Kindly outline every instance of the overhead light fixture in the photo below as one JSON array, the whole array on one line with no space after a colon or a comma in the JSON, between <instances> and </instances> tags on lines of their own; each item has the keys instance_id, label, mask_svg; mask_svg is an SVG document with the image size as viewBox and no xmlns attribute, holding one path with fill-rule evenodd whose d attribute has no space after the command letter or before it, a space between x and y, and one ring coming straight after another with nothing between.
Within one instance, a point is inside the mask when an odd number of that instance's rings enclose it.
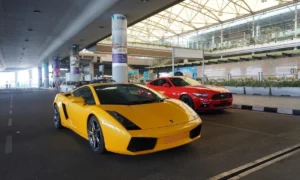
<instances>
[{"instance_id":1,"label":"overhead light fixture","mask_svg":"<svg viewBox=\"0 0 300 180\"><path fill-rule=\"evenodd\" d=\"M37 9L32 12L37 13L39 14L40 12L41 14L40 10Z\"/></svg>"},{"instance_id":2,"label":"overhead light fixture","mask_svg":"<svg viewBox=\"0 0 300 180\"><path fill-rule=\"evenodd\" d=\"M100 29L101 27L101 29L105 27L103 26L99 26Z\"/></svg>"},{"instance_id":3,"label":"overhead light fixture","mask_svg":"<svg viewBox=\"0 0 300 180\"><path fill-rule=\"evenodd\" d=\"M28 31L33 31L33 29L31 28L29 28Z\"/></svg>"}]
</instances>

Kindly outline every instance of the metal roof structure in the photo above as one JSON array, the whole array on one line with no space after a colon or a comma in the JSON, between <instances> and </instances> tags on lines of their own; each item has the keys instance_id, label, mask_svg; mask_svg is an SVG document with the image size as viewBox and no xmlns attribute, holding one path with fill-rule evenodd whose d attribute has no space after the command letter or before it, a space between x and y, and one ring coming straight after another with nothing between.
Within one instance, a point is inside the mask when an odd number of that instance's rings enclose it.
<instances>
[{"instance_id":1,"label":"metal roof structure","mask_svg":"<svg viewBox=\"0 0 300 180\"><path fill-rule=\"evenodd\" d=\"M295 0L185 0L180 3L150 17L128 28L128 42L143 42L145 43L159 41L191 32L238 19L287 5L296 2Z\"/></svg>"}]
</instances>

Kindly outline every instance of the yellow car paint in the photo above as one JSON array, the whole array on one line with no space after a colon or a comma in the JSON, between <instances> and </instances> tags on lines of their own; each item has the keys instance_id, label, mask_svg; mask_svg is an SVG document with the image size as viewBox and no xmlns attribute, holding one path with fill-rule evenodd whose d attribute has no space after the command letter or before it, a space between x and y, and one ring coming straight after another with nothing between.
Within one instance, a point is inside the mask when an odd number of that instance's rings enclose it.
<instances>
[{"instance_id":1,"label":"yellow car paint","mask_svg":"<svg viewBox=\"0 0 300 180\"><path fill-rule=\"evenodd\" d=\"M168 99L163 102L152 103L148 104L128 105L101 105L95 90L94 86L108 85L106 84L95 84L79 87L89 87L94 97L95 101L95 105L87 105L75 99L73 93L76 89L70 93L65 93L57 94L53 104L57 105L59 110L61 122L63 126L70 129L88 141L87 123L90 116L93 115L98 119L103 133L106 150L122 154L133 155L144 154L151 153L180 146L194 141L200 137L200 135L192 139L189 136L189 132L201 124L202 122L199 116L190 108L181 101L173 99ZM132 152L126 149L132 137L149 137L158 138L154 149L144 151ZM121 114L128 119L141 128L141 130L128 130L124 128L122 124L109 114L107 110L115 111ZM64 111L63 104L65 105L67 112L67 119ZM149 88L139 85L147 90Z\"/></svg>"}]
</instances>

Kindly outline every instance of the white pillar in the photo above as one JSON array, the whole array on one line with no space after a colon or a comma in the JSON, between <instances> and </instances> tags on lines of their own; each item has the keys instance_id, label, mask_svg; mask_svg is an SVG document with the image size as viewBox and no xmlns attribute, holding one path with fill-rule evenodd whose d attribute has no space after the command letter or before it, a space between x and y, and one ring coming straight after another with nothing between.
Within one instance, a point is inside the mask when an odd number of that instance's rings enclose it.
<instances>
[{"instance_id":1,"label":"white pillar","mask_svg":"<svg viewBox=\"0 0 300 180\"><path fill-rule=\"evenodd\" d=\"M202 61L202 85L206 84L205 83L205 67L204 58L204 54L203 45L202 47L203 56Z\"/></svg>"},{"instance_id":2,"label":"white pillar","mask_svg":"<svg viewBox=\"0 0 300 180\"><path fill-rule=\"evenodd\" d=\"M175 67L174 69L175 61L175 56L174 58L175 54L175 51L173 47L172 49L172 76L176 75L175 74Z\"/></svg>"},{"instance_id":3,"label":"white pillar","mask_svg":"<svg viewBox=\"0 0 300 180\"><path fill-rule=\"evenodd\" d=\"M44 62L43 66L44 64L44 86L45 88L49 88L49 64L47 60L46 62Z\"/></svg>"},{"instance_id":4,"label":"white pillar","mask_svg":"<svg viewBox=\"0 0 300 180\"><path fill-rule=\"evenodd\" d=\"M255 20L253 15L252 26L252 38L255 38Z\"/></svg>"},{"instance_id":5,"label":"white pillar","mask_svg":"<svg viewBox=\"0 0 300 180\"><path fill-rule=\"evenodd\" d=\"M32 69L30 69L28 70L29 78L29 87L32 87Z\"/></svg>"},{"instance_id":6,"label":"white pillar","mask_svg":"<svg viewBox=\"0 0 300 180\"><path fill-rule=\"evenodd\" d=\"M18 84L18 71L16 71L15 74L15 87L18 88L19 87Z\"/></svg>"},{"instance_id":7,"label":"white pillar","mask_svg":"<svg viewBox=\"0 0 300 180\"><path fill-rule=\"evenodd\" d=\"M79 65L79 45L72 45L70 55L70 81L79 81L80 76Z\"/></svg>"},{"instance_id":8,"label":"white pillar","mask_svg":"<svg viewBox=\"0 0 300 180\"><path fill-rule=\"evenodd\" d=\"M221 23L221 37L220 35L221 43L222 48L223 46L223 25Z\"/></svg>"},{"instance_id":9,"label":"white pillar","mask_svg":"<svg viewBox=\"0 0 300 180\"><path fill-rule=\"evenodd\" d=\"M298 0L296 0L295 3L295 11L294 15L295 13L294 24L294 33L295 39L297 36L297 25L298 27L297 23L298 25L297 20L297 6Z\"/></svg>"},{"instance_id":10,"label":"white pillar","mask_svg":"<svg viewBox=\"0 0 300 180\"><path fill-rule=\"evenodd\" d=\"M113 14L112 17L112 74L113 78L116 82L121 83L128 82L128 66L127 61L128 63L127 50L127 20L125 16L121 14Z\"/></svg>"},{"instance_id":11,"label":"white pillar","mask_svg":"<svg viewBox=\"0 0 300 180\"><path fill-rule=\"evenodd\" d=\"M38 68L38 87L42 87L42 66L39 65Z\"/></svg>"},{"instance_id":12,"label":"white pillar","mask_svg":"<svg viewBox=\"0 0 300 180\"><path fill-rule=\"evenodd\" d=\"M60 62L59 57L53 57L53 82L54 82L56 86L58 86L60 79Z\"/></svg>"},{"instance_id":13,"label":"white pillar","mask_svg":"<svg viewBox=\"0 0 300 180\"><path fill-rule=\"evenodd\" d=\"M91 81L94 80L94 75L95 77L94 72L94 63L92 62L89 63L90 79Z\"/></svg>"}]
</instances>

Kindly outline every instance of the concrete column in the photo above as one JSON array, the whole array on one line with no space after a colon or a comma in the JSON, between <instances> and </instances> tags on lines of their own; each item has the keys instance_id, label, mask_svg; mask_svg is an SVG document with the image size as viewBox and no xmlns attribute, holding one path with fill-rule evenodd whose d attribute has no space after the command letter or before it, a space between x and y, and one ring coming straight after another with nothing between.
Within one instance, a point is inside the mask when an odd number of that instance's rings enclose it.
<instances>
[{"instance_id":1,"label":"concrete column","mask_svg":"<svg viewBox=\"0 0 300 180\"><path fill-rule=\"evenodd\" d=\"M94 64L92 61L90 64L89 62L89 67L90 71L89 69L90 73L90 76L91 80L90 78L91 81L94 80L95 75L94 72Z\"/></svg>"},{"instance_id":2,"label":"concrete column","mask_svg":"<svg viewBox=\"0 0 300 180\"><path fill-rule=\"evenodd\" d=\"M44 86L45 88L49 88L49 62L47 61L43 63L44 69Z\"/></svg>"},{"instance_id":3,"label":"concrete column","mask_svg":"<svg viewBox=\"0 0 300 180\"><path fill-rule=\"evenodd\" d=\"M53 57L53 81L55 84L57 88L60 80L60 62L59 57Z\"/></svg>"},{"instance_id":4,"label":"concrete column","mask_svg":"<svg viewBox=\"0 0 300 180\"><path fill-rule=\"evenodd\" d=\"M18 72L16 70L15 75L15 87L18 88L19 87L18 83L19 85L18 80Z\"/></svg>"},{"instance_id":5,"label":"concrete column","mask_svg":"<svg viewBox=\"0 0 300 180\"><path fill-rule=\"evenodd\" d=\"M70 57L70 81L79 81L80 76L79 65L79 45L73 45L71 46Z\"/></svg>"},{"instance_id":6,"label":"concrete column","mask_svg":"<svg viewBox=\"0 0 300 180\"><path fill-rule=\"evenodd\" d=\"M298 25L297 20L297 15L298 17L297 13L298 15L297 10L298 12L297 7L298 0L296 0L295 3L295 11L294 15L295 13L294 24L294 36L297 37L297 27Z\"/></svg>"},{"instance_id":7,"label":"concrete column","mask_svg":"<svg viewBox=\"0 0 300 180\"><path fill-rule=\"evenodd\" d=\"M175 72L174 66L175 64L175 56L174 58L175 54L174 48L172 48L172 76L174 76Z\"/></svg>"},{"instance_id":8,"label":"concrete column","mask_svg":"<svg viewBox=\"0 0 300 180\"><path fill-rule=\"evenodd\" d=\"M42 66L38 66L38 87L42 87Z\"/></svg>"},{"instance_id":9,"label":"concrete column","mask_svg":"<svg viewBox=\"0 0 300 180\"><path fill-rule=\"evenodd\" d=\"M252 37L254 40L255 36L255 20L253 15L252 24Z\"/></svg>"},{"instance_id":10,"label":"concrete column","mask_svg":"<svg viewBox=\"0 0 300 180\"><path fill-rule=\"evenodd\" d=\"M128 62L127 51L127 20L125 16L120 14L113 14L112 17L112 76L115 81L119 83L129 82L128 81L128 67L127 60Z\"/></svg>"},{"instance_id":11,"label":"concrete column","mask_svg":"<svg viewBox=\"0 0 300 180\"><path fill-rule=\"evenodd\" d=\"M29 74L29 87L32 87L32 69L30 69L28 70Z\"/></svg>"},{"instance_id":12,"label":"concrete column","mask_svg":"<svg viewBox=\"0 0 300 180\"><path fill-rule=\"evenodd\" d=\"M223 25L221 23L221 35L220 36L222 49L223 47Z\"/></svg>"}]
</instances>

